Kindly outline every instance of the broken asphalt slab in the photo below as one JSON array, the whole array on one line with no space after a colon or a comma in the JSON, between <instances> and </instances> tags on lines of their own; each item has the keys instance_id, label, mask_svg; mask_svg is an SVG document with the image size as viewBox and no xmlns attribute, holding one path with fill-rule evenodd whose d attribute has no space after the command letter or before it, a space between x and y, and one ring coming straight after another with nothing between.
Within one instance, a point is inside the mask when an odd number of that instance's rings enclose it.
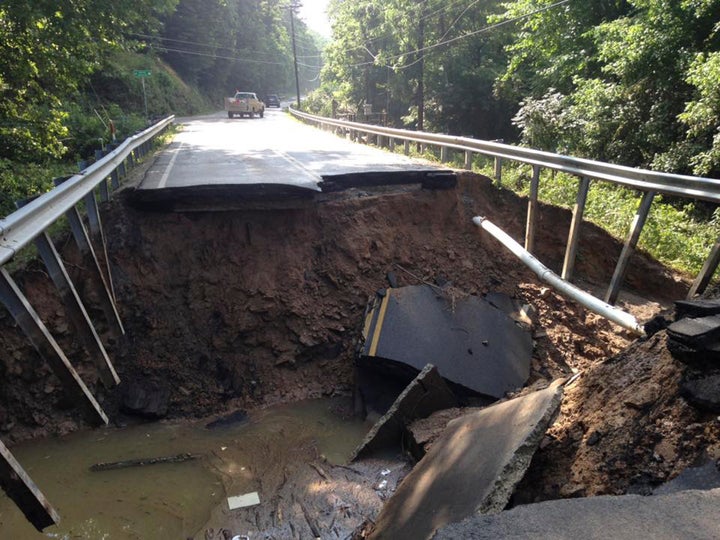
<instances>
[{"instance_id":1,"label":"broken asphalt slab","mask_svg":"<svg viewBox=\"0 0 720 540\"><path fill-rule=\"evenodd\" d=\"M350 459L351 462L359 458L381 449L396 447L400 449L403 437L406 432L406 426L415 420L427 417L435 411L453 407L457 405L457 400L454 395L433 365L428 364L397 398L387 413L378 420Z\"/></svg>"},{"instance_id":2,"label":"broken asphalt slab","mask_svg":"<svg viewBox=\"0 0 720 540\"><path fill-rule=\"evenodd\" d=\"M710 316L697 318L684 318L671 324L667 329L668 334L671 338L696 349L700 348L704 348L720 339L720 315L714 315Z\"/></svg>"},{"instance_id":3,"label":"broken asphalt slab","mask_svg":"<svg viewBox=\"0 0 720 540\"><path fill-rule=\"evenodd\" d=\"M682 319L684 317L702 317L720 314L720 300L716 299L698 299L696 300L681 300L675 301L675 316L676 320Z\"/></svg>"},{"instance_id":4,"label":"broken asphalt slab","mask_svg":"<svg viewBox=\"0 0 720 540\"><path fill-rule=\"evenodd\" d=\"M495 540L501 538L522 538L562 540L632 540L643 538L657 540L696 539L708 540L720 538L720 488L708 491L683 491L669 495L655 496L626 495L622 496L600 496L588 498L558 500L520 506L496 515L475 516L441 528L433 538L437 540Z\"/></svg>"},{"instance_id":5,"label":"broken asphalt slab","mask_svg":"<svg viewBox=\"0 0 720 540\"><path fill-rule=\"evenodd\" d=\"M385 289L384 295L377 298L366 319L363 334L365 341L360 355L365 366L383 369L383 361L408 366L417 373L428 364L434 364L444 379L480 394L499 399L508 391L522 387L528 378L533 344L530 333L516 324L512 318L483 299L475 296L452 297L450 292L441 292L427 285Z\"/></svg>"},{"instance_id":6,"label":"broken asphalt slab","mask_svg":"<svg viewBox=\"0 0 720 540\"><path fill-rule=\"evenodd\" d=\"M516 485L522 478L547 429L557 416L562 398L562 387L555 383L549 388L507 401L461 417L449 422L447 428L426 455L403 481L377 518L375 528L369 537L373 540L406 538L419 539L431 538L438 528L476 514L498 512L505 507Z\"/></svg>"}]
</instances>

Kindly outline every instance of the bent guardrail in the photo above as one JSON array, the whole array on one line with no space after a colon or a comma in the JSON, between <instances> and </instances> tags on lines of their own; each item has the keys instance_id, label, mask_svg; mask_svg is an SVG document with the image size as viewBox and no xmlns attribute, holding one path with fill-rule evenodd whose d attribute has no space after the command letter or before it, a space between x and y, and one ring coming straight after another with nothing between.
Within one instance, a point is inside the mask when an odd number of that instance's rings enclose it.
<instances>
[{"instance_id":1,"label":"bent guardrail","mask_svg":"<svg viewBox=\"0 0 720 540\"><path fill-rule=\"evenodd\" d=\"M110 389L121 382L90 317L83 300L71 280L63 262L47 232L48 227L62 217L66 217L83 261L85 289L102 310L111 334L115 336L125 334L116 306L111 273L95 190L99 188L100 201L110 199L111 189L120 188L119 180L136 161L150 151L152 139L166 128L175 118L170 116L128 139L79 173L63 180L51 191L24 203L18 210L0 220L0 299L35 348L61 382L65 392L83 411L90 424L108 424L108 417L4 265L29 243L34 242L51 279L57 288L67 316L86 353L95 364L102 384ZM6 480L2 487L38 530L58 522L59 516L21 466L0 441L0 477ZM80 212L81 205L86 212L88 229ZM102 253L102 257L97 257L95 245Z\"/></svg>"},{"instance_id":2,"label":"bent guardrail","mask_svg":"<svg viewBox=\"0 0 720 540\"><path fill-rule=\"evenodd\" d=\"M605 181L631 188L643 192L643 196L615 269L612 279L605 296L605 301L610 304L616 303L627 269L629 259L635 249L656 194L699 200L720 204L720 179L674 174L640 169L546 152L492 141L483 141L470 138L384 127L316 116L290 108L291 115L323 128L332 128L356 141L360 133L376 136L378 146L394 149L397 140L404 142L404 151L408 155L410 142L440 147L441 151L441 161L447 161L449 148L465 152L464 167L469 170L474 152L495 159L495 176L497 183L501 183L502 162L507 159L531 165L533 170L528 206L524 247L529 253L533 251L536 223L540 169L546 168L574 175L579 177L578 191L568 238L561 277L569 281L572 277L579 236L579 232L591 179ZM688 298L704 292L720 262L720 238L712 248L702 269L689 290Z\"/></svg>"}]
</instances>

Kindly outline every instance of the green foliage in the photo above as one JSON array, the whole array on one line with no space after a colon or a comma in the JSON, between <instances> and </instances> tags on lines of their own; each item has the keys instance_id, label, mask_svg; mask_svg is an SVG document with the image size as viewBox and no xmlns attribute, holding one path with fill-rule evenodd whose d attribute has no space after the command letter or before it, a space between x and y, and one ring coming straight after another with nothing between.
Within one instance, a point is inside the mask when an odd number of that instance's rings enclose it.
<instances>
[{"instance_id":1,"label":"green foliage","mask_svg":"<svg viewBox=\"0 0 720 540\"><path fill-rule=\"evenodd\" d=\"M330 2L329 13L334 29L334 39L325 50L326 61L322 77L325 90L346 107L358 110L365 104L371 104L374 111L387 111L391 124L435 131L459 133L485 138L503 138L512 135L510 102L493 96L494 78L504 70L505 59L503 34L494 34L473 40L461 39L464 34L475 31L495 8L496 2L449 3L436 0L417 2L406 0L361 0L357 2L336 1ZM454 45L445 45L450 39Z\"/></svg>"},{"instance_id":2,"label":"green foliage","mask_svg":"<svg viewBox=\"0 0 720 540\"><path fill-rule=\"evenodd\" d=\"M74 169L72 165L53 162L49 162L42 164L24 164L0 158L0 218L12 213L15 209L15 202L44 193L53 187L52 180L53 178L73 173Z\"/></svg>"},{"instance_id":3,"label":"green foliage","mask_svg":"<svg viewBox=\"0 0 720 540\"><path fill-rule=\"evenodd\" d=\"M215 97L217 101L237 89L257 92L260 97L270 93L294 93L295 89L289 6L285 0L181 0L175 12L168 18L164 29L152 43L154 48L163 54L163 58L189 83L196 85L205 93ZM320 49L317 38L309 32L305 24L295 16L294 21L301 91L305 92L318 86Z\"/></svg>"},{"instance_id":4,"label":"green foliage","mask_svg":"<svg viewBox=\"0 0 720 540\"><path fill-rule=\"evenodd\" d=\"M718 60L714 57L719 47L716 22L720 13L720 0L670 2L666 0L629 0L625 2L571 2L559 8L534 14L524 20L514 40L507 48L510 57L506 72L498 81L498 90L524 97L515 122L523 131L522 142L551 150L633 166L650 167L666 171L712 175L720 172L717 93ZM506 20L537 9L539 3L528 0L517 0L504 4L507 10L501 17Z\"/></svg>"},{"instance_id":5,"label":"green foliage","mask_svg":"<svg viewBox=\"0 0 720 540\"><path fill-rule=\"evenodd\" d=\"M160 0L152 2L136 0L123 0L97 3L90 0L38 1L6 0L0 7L0 133L0 158L25 161L61 157L66 149L63 140L67 135L65 102L98 66L98 60L108 51L119 47L125 42L122 31L133 27L139 29L150 28L158 22L157 18L175 5L175 0Z\"/></svg>"}]
</instances>

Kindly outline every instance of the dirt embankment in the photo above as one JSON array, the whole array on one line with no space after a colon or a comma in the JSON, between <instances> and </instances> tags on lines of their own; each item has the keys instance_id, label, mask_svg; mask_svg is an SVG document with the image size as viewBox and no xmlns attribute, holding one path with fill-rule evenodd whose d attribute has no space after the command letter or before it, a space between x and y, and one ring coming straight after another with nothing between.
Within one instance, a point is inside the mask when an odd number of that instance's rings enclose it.
<instances>
[{"instance_id":1,"label":"dirt embankment","mask_svg":"<svg viewBox=\"0 0 720 540\"><path fill-rule=\"evenodd\" d=\"M443 277L466 295L502 291L538 308L541 331L537 336L530 383L586 372L568 391L561 417L532 467L527 480L544 488L526 487L528 499L619 491L637 474L666 477L699 452L689 440L706 428L703 419L676 396L674 360L665 354L661 336L636 346L622 356L616 356L632 342L629 334L549 291L501 245L472 225L471 217L483 214L519 240L523 236L526 202L507 191L495 189L488 179L464 172L456 190L441 191L406 189L344 192L296 209L231 211L215 213L147 213L126 206L121 198L106 207L104 218L119 305L127 336L110 345L110 354L124 383L138 381L169 392L169 417L202 416L237 407L248 408L351 391L354 352L367 299L387 284L386 273L394 271L401 286ZM0 314L3 354L0 368L0 435L7 441L76 430L81 424L76 412L65 407L59 383L13 324L9 315ZM104 391L72 335L50 282L38 265L17 277L42 317L111 416L117 417L120 390ZM621 245L595 226L583 224L576 270L577 279L589 287L603 287L609 282ZM626 285L637 297L664 303L683 296L687 285L645 256L634 256ZM571 213L545 206L540 213L536 241L538 258L557 271L561 266ZM77 282L84 283L69 242L62 251ZM648 403L631 406L623 392L637 396L647 381ZM650 318L660 305L634 302L643 317ZM586 440L597 430L597 443L589 447ZM630 361L635 354L641 366ZM614 405L626 412L610 411Z\"/></svg>"}]
</instances>

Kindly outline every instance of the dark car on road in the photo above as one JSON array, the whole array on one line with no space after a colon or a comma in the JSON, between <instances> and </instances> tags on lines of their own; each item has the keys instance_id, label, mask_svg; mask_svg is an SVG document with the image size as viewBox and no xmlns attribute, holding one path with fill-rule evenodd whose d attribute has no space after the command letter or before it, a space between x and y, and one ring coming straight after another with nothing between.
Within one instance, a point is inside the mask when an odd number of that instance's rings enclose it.
<instances>
[{"instance_id":1,"label":"dark car on road","mask_svg":"<svg viewBox=\"0 0 720 540\"><path fill-rule=\"evenodd\" d=\"M265 101L267 107L280 107L280 100L277 94L268 94Z\"/></svg>"}]
</instances>

